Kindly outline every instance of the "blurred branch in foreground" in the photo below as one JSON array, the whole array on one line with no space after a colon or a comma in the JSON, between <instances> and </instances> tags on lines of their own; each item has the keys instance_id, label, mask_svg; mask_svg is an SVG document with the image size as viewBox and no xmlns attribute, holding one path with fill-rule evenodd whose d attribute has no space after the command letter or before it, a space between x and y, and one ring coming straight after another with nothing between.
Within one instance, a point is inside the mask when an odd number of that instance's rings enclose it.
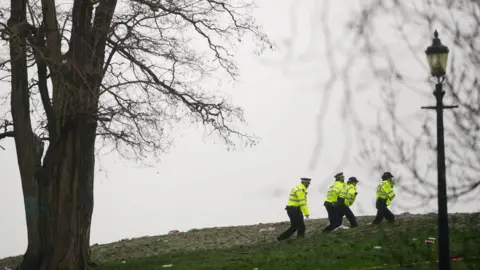
<instances>
[{"instance_id":1,"label":"blurred branch in foreground","mask_svg":"<svg viewBox=\"0 0 480 270\"><path fill-rule=\"evenodd\" d=\"M480 3L476 1L449 1L445 0L410 2L390 0L363 1L356 7L352 7L338 41L342 41L344 45L338 46L339 42L331 42L325 33L325 44L333 56L326 57L331 72L330 79L341 83L336 85L337 91L344 90L342 116L355 127L355 138L359 139L361 163L369 165L375 174L388 170L399 176L397 187L403 192L421 199L414 202L420 206L436 197L436 149L435 114L421 110L420 106L433 105L433 84L428 82L429 75L424 50L430 44L433 30L438 29L444 42L451 50L446 82L446 103L459 105L458 109L445 113L445 133L447 176L449 197L451 201L468 201L478 194L480 182L480 100L479 89L480 49L477 36L480 30ZM377 116L374 122L371 117L365 117L365 112L372 107ZM322 22L322 27L333 33L333 23ZM374 105L369 108L360 102L367 96L365 102ZM325 8L321 16L327 16L329 11ZM331 59L336 61L335 65L330 64ZM323 90L328 94L329 86ZM334 4L346 6L343 2ZM339 23L335 17L335 26Z\"/></svg>"}]
</instances>

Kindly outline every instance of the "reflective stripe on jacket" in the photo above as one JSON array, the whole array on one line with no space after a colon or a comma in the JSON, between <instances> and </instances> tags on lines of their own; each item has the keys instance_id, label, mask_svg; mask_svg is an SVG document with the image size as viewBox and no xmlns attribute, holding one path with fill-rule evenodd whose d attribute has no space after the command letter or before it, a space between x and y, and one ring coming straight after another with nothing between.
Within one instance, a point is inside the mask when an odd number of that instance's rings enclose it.
<instances>
[{"instance_id":1,"label":"reflective stripe on jacket","mask_svg":"<svg viewBox=\"0 0 480 270\"><path fill-rule=\"evenodd\" d=\"M386 201L386 205L388 206L394 198L395 196L392 183L388 180L383 180L382 183L377 186L376 197L377 201L379 199L385 199Z\"/></svg>"},{"instance_id":2,"label":"reflective stripe on jacket","mask_svg":"<svg viewBox=\"0 0 480 270\"><path fill-rule=\"evenodd\" d=\"M355 202L356 196L356 186L353 184L348 184L343 188L338 197L341 198L343 198L346 206L351 206Z\"/></svg>"},{"instance_id":3,"label":"reflective stripe on jacket","mask_svg":"<svg viewBox=\"0 0 480 270\"><path fill-rule=\"evenodd\" d=\"M305 185L301 184L297 185L299 186L294 187L291 191L289 196L289 200L287 205L290 206L300 207L301 210L305 216L309 216L309 210L307 204L307 194Z\"/></svg>"},{"instance_id":4,"label":"reflective stripe on jacket","mask_svg":"<svg viewBox=\"0 0 480 270\"><path fill-rule=\"evenodd\" d=\"M339 194L344 187L345 187L345 183L342 181L335 181L329 188L327 193L326 202L336 202Z\"/></svg>"}]
</instances>

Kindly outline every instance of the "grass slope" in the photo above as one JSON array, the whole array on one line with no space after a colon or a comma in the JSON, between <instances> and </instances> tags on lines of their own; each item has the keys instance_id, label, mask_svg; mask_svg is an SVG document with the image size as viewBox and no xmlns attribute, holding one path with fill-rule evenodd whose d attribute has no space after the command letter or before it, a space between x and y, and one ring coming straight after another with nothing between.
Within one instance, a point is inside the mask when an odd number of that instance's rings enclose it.
<instances>
[{"instance_id":1,"label":"grass slope","mask_svg":"<svg viewBox=\"0 0 480 270\"><path fill-rule=\"evenodd\" d=\"M398 217L396 225L368 226L373 217L358 217L360 227L323 235L319 230L329 222L324 219L307 221L307 238L298 240L294 239L282 242L276 242L275 237L288 226L287 222L272 224L262 224L247 226L212 228L197 230L171 235L138 238L102 245L93 245L92 256L101 265L93 269L103 270L152 269L212 270L217 269L241 270L248 269L268 270L295 269L323 269L328 270L361 269L436 269L437 246L426 245L423 241L429 237L436 237L436 215L410 215ZM452 262L453 269L480 269L480 213L475 213L450 215L451 255L461 256L464 260ZM18 264L20 257L0 260L0 265L13 266ZM275 227L275 231L259 232L260 228ZM373 248L381 245L380 249Z\"/></svg>"}]
</instances>

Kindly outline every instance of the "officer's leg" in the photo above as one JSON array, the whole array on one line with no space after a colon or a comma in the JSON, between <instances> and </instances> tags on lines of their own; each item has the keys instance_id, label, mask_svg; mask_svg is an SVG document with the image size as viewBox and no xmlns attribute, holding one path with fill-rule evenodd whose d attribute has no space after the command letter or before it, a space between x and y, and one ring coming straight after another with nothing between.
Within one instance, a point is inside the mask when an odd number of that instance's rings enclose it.
<instances>
[{"instance_id":1,"label":"officer's leg","mask_svg":"<svg viewBox=\"0 0 480 270\"><path fill-rule=\"evenodd\" d=\"M331 231L333 224L336 221L334 220L335 216L334 209L331 203L326 203L324 205L327 211L328 215L329 225L324 228L323 231Z\"/></svg>"},{"instance_id":2,"label":"officer's leg","mask_svg":"<svg viewBox=\"0 0 480 270\"><path fill-rule=\"evenodd\" d=\"M335 214L334 223L332 227L332 231L333 230L342 225L343 220L344 212L345 205L340 204L336 206L335 207Z\"/></svg>"},{"instance_id":3,"label":"officer's leg","mask_svg":"<svg viewBox=\"0 0 480 270\"><path fill-rule=\"evenodd\" d=\"M386 201L383 199L378 199L376 202L377 213L375 218L372 224L376 224L377 225L381 223L384 217L384 210L386 207Z\"/></svg>"},{"instance_id":4,"label":"officer's leg","mask_svg":"<svg viewBox=\"0 0 480 270\"><path fill-rule=\"evenodd\" d=\"M292 236L298 228L298 226L295 208L289 207L286 208L286 209L288 217L289 217L290 221L290 227L285 231L278 237L277 236L277 240L283 240L288 238Z\"/></svg>"},{"instance_id":5,"label":"officer's leg","mask_svg":"<svg viewBox=\"0 0 480 270\"><path fill-rule=\"evenodd\" d=\"M377 225L381 223L383 219L383 214L381 210L382 209L377 209L377 213L372 223L372 224L376 224Z\"/></svg>"},{"instance_id":6,"label":"officer's leg","mask_svg":"<svg viewBox=\"0 0 480 270\"><path fill-rule=\"evenodd\" d=\"M384 213L384 217L386 218L389 223L394 223L395 219L395 217L393 213L387 208L389 207L385 207Z\"/></svg>"},{"instance_id":7,"label":"officer's leg","mask_svg":"<svg viewBox=\"0 0 480 270\"><path fill-rule=\"evenodd\" d=\"M343 223L343 218L345 215L345 214L347 207L344 205L343 204L340 208L339 215L337 217L337 221L338 225L337 227L342 225Z\"/></svg>"},{"instance_id":8,"label":"officer's leg","mask_svg":"<svg viewBox=\"0 0 480 270\"><path fill-rule=\"evenodd\" d=\"M297 235L298 238L303 238L305 235L306 227L304 222L304 218L303 214L300 209L298 209L297 214L297 222L298 226Z\"/></svg>"},{"instance_id":9,"label":"officer's leg","mask_svg":"<svg viewBox=\"0 0 480 270\"><path fill-rule=\"evenodd\" d=\"M353 213L350 208L351 207L345 207L345 215L349 221L351 225L351 227L356 227L358 226L355 215Z\"/></svg>"},{"instance_id":10,"label":"officer's leg","mask_svg":"<svg viewBox=\"0 0 480 270\"><path fill-rule=\"evenodd\" d=\"M333 223L333 221L335 217L334 208L332 204L331 203L326 206L326 207L328 215L329 222L332 223Z\"/></svg>"}]
</instances>

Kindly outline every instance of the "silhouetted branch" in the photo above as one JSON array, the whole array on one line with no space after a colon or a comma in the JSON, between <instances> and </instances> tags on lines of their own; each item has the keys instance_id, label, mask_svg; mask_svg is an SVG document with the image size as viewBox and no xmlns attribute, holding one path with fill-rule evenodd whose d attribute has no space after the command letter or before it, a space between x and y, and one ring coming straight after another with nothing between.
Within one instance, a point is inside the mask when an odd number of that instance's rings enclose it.
<instances>
[{"instance_id":1,"label":"silhouetted branch","mask_svg":"<svg viewBox=\"0 0 480 270\"><path fill-rule=\"evenodd\" d=\"M15 135L14 131L8 131L6 132L0 133L0 140L5 138L8 137L14 137L14 133Z\"/></svg>"},{"instance_id":2,"label":"silhouetted branch","mask_svg":"<svg viewBox=\"0 0 480 270\"><path fill-rule=\"evenodd\" d=\"M13 130L9 130L9 127L12 127L13 125L14 124L7 120L4 120L4 123L0 125L0 130L4 130L1 132L0 133L0 140L9 137L14 137L15 135L14 131ZM4 149L3 146L2 149Z\"/></svg>"},{"instance_id":3,"label":"silhouetted branch","mask_svg":"<svg viewBox=\"0 0 480 270\"><path fill-rule=\"evenodd\" d=\"M233 137L239 138L246 146L254 144L257 138L239 131L233 124L244 122L242 109L231 105L227 100L200 87L204 78L213 78L218 71L222 70L235 79L239 72L233 59L233 51L247 33L258 41L258 50L274 47L256 23L250 11L255 6L247 1L234 4L227 1L193 1L183 0L174 2L146 1L131 1L123 2L128 8L116 13L111 13L105 3L99 2L91 3L92 24L98 32L92 33L94 40L100 42L100 37L105 36L105 48L96 47L97 59L105 58L101 73L102 81L99 87L100 100L97 111L92 110L77 113L77 117L90 117L98 122L98 135L104 139L103 144L112 143L119 152L133 151L134 155L143 159L147 153L162 153L173 143L167 132L175 122L199 123L208 128L207 132L216 134L230 147L234 146ZM57 80L56 75L75 67L68 52L64 52L57 46L60 39L74 45L71 36L76 36L71 25L72 11L59 6L52 12L41 8L40 2L29 2L28 67L37 66L38 73L29 80L29 88L32 98L32 122L35 132L43 138L55 139L56 117L52 105L55 101L55 85L49 86L44 81ZM102 34L102 23L111 14L113 18L107 33ZM56 22L40 23L45 15L58 18ZM10 71L7 59L3 64L7 81ZM60 25L60 30L48 32L53 24ZM78 70L79 75L87 79L83 71ZM52 5L52 1L47 1L44 5Z\"/></svg>"},{"instance_id":4,"label":"silhouetted branch","mask_svg":"<svg viewBox=\"0 0 480 270\"><path fill-rule=\"evenodd\" d=\"M446 160L450 200L468 199L479 191L480 179L480 102L479 85L480 50L476 44L480 22L480 3L476 1L446 1L409 2L392 0L382 1L363 1L357 9L353 10L340 39L347 47L335 47L335 54L342 55L348 59L344 63L337 62L335 68L329 68L333 73L331 77L344 82L342 87L346 97L354 94L371 96L371 102L378 105L372 110L378 114L376 123L372 125L370 113L362 113L363 119L358 117L360 111L348 106L341 106L351 111L347 118L355 124L360 142L362 164L369 166L376 173L387 170L395 172L399 177L398 187L402 190L426 201L436 198L436 125L434 113L420 110L420 106L429 105L435 101L432 95L433 83L428 81L429 73L424 51L431 42L433 30L438 28L443 43L448 45L451 50L445 88L446 92L445 103L460 105L458 109L445 111L445 126ZM333 48L335 42L327 41L327 48ZM360 93L360 89L369 88L368 92Z\"/></svg>"}]
</instances>

